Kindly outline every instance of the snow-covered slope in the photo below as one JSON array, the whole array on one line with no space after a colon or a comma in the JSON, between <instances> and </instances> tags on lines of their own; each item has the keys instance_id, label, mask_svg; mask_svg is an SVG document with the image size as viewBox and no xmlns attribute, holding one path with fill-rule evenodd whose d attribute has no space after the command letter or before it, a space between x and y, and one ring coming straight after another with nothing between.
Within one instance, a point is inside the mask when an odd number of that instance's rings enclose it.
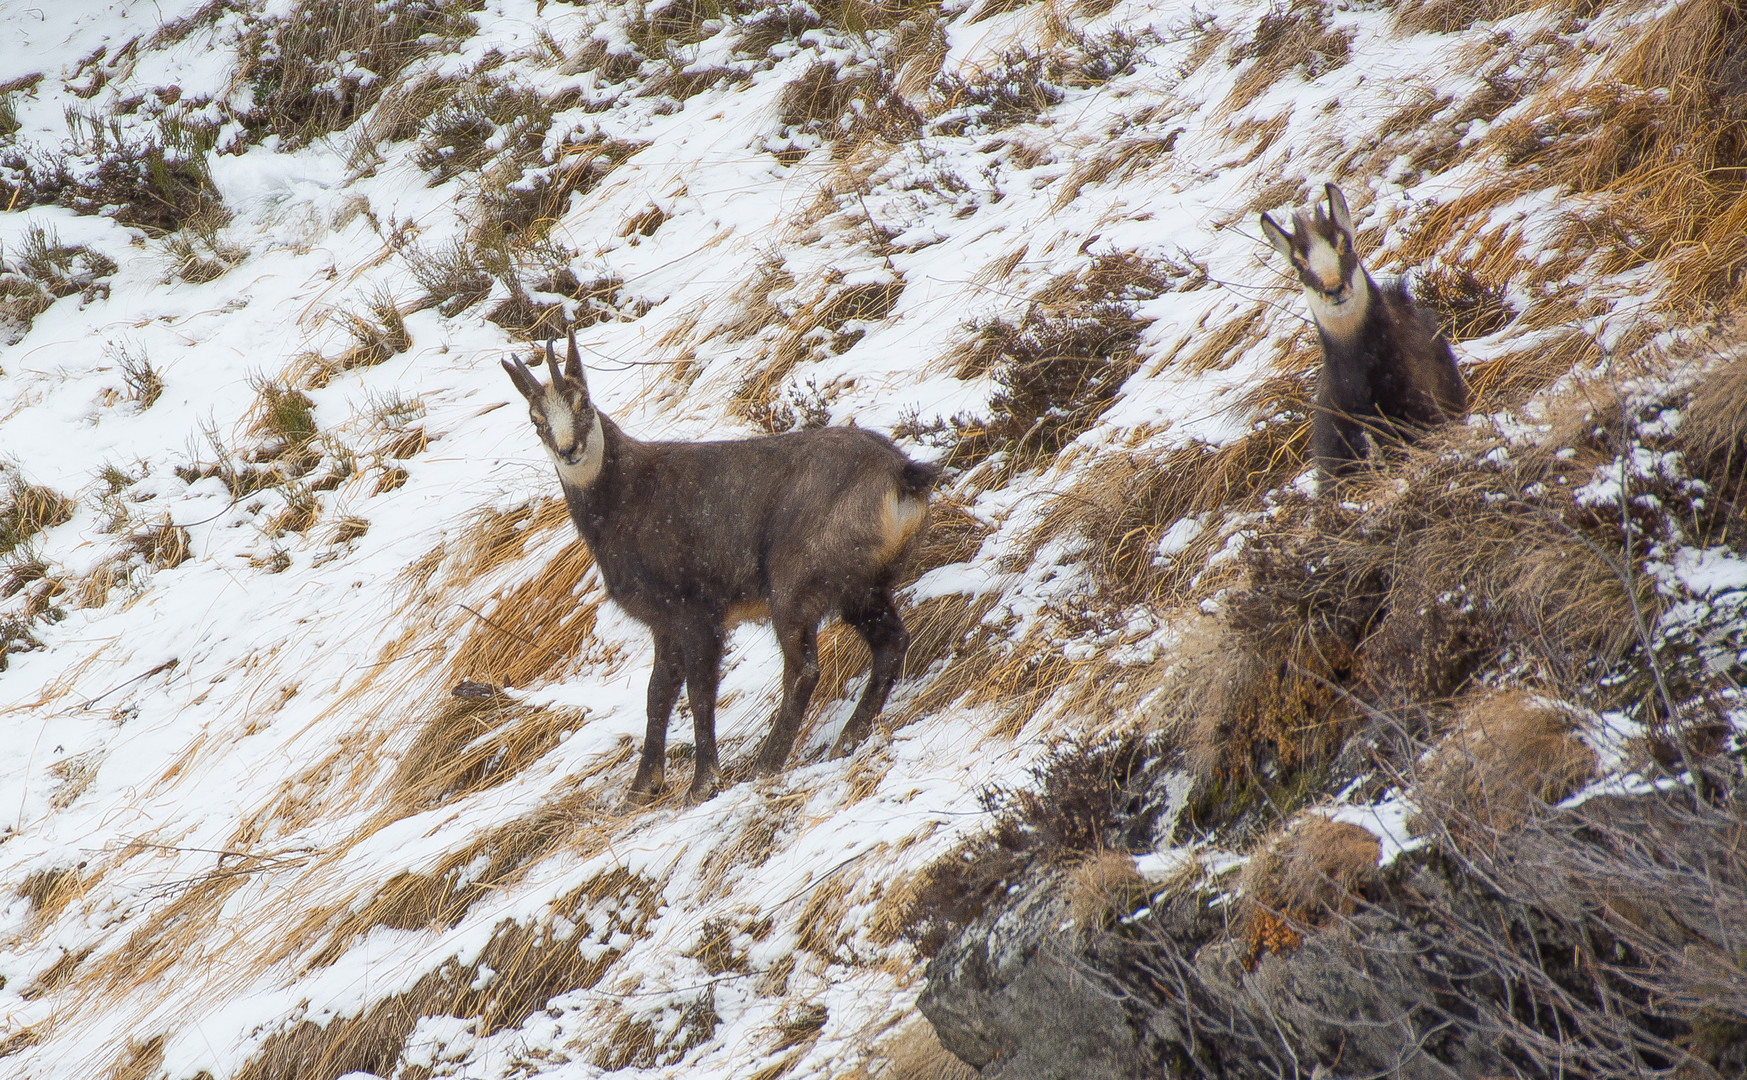
<instances>
[{"instance_id":1,"label":"snow-covered slope","mask_svg":"<svg viewBox=\"0 0 1747 1080\"><path fill-rule=\"evenodd\" d=\"M1542 10L1436 33L1377 6L1154 3L716 6L490 0L475 11L394 3L331 6L431 21L383 75L341 54L313 99L364 104L312 139L277 129L262 100L288 81L289 31L325 5L119 1L101 9L0 0L0 87L17 128L0 141L0 256L16 278L33 252L62 267L46 308L21 283L0 357L0 456L15 506L30 484L71 499L7 555L7 661L0 702L0 1073L23 1077L337 1076L356 1068L403 1076L841 1076L911 1017L920 964L899 933L907 880L982 821L980 790L1023 782L1055 736L1129 720L1134 697L1102 692L1171 647L1167 605L1098 606L1072 537L1036 534L1051 505L1103 458L1229 444L1273 417L1257 390L1315 358L1295 291L1255 234L1255 213L1305 204L1327 178L1345 185L1378 271L1479 261L1503 322L1458 347L1466 370L1499 373L1577 332L1622 349L1658 329L1660 263L1551 265L1577 204L1534 182L1474 210L1466 235L1435 213L1492 184L1501 165L1486 140L1555 80L1572 88L1606 73L1607 44L1660 12L1627 4L1581 20ZM773 782L740 781L702 806L625 807L650 657L646 633L602 599L560 506L549 467L497 363L562 315L578 325L594 397L630 434L656 438L732 437L819 420L899 432L911 454L940 459L966 430L1021 422L990 457L956 463L945 490L956 541L905 595L954 627L900 686L881 731L847 761L825 761L857 685L817 701L791 768ZM1036 332L1058 311L1123 329L1108 394L1023 414L979 348L1003 329ZM733 636L719 720L726 763L748 759L774 707L780 664L767 628L749 624ZM1206 514L1165 529L1158 559L1218 552L1227 534ZM105 160L141 161L140 204L118 213ZM506 698L452 698L463 679L510 686ZM1114 287L1099 272L1144 266Z\"/></svg>"}]
</instances>

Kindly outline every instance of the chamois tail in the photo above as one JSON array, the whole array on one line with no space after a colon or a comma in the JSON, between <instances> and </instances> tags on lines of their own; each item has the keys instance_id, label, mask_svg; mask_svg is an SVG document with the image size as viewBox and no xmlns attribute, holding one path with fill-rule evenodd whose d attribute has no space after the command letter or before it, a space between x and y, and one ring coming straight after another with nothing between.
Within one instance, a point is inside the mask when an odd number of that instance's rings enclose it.
<instances>
[{"instance_id":1,"label":"chamois tail","mask_svg":"<svg viewBox=\"0 0 1747 1080\"><path fill-rule=\"evenodd\" d=\"M930 493L938 479L941 470L938 466L906 459L898 475L898 487L901 494L907 497L923 499Z\"/></svg>"}]
</instances>

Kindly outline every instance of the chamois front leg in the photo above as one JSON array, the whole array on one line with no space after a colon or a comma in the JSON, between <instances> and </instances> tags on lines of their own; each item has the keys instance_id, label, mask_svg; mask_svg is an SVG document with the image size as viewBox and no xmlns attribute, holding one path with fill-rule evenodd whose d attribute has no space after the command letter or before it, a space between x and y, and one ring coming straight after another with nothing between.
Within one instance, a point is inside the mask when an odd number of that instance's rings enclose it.
<instances>
[{"instance_id":1,"label":"chamois front leg","mask_svg":"<svg viewBox=\"0 0 1747 1080\"><path fill-rule=\"evenodd\" d=\"M880 713L895 682L901 676L910 638L890 594L876 592L863 607L844 611L844 618L863 638L872 653L872 663L868 682L854 712L832 748L831 757L838 758L847 755L866 737L876 716Z\"/></svg>"},{"instance_id":2,"label":"chamois front leg","mask_svg":"<svg viewBox=\"0 0 1747 1080\"><path fill-rule=\"evenodd\" d=\"M694 726L694 775L689 797L693 803L704 802L716 794L721 776L715 734L714 716L724 633L721 619L698 621L686 629L684 645L684 667L687 699L693 714Z\"/></svg>"},{"instance_id":3,"label":"chamois front leg","mask_svg":"<svg viewBox=\"0 0 1747 1080\"><path fill-rule=\"evenodd\" d=\"M665 748L667 731L673 709L684 681L683 653L676 642L669 637L657 634L655 638L655 660L647 690L647 730L639 767L629 791L628 799L634 804L647 804L659 795L664 783Z\"/></svg>"}]
</instances>

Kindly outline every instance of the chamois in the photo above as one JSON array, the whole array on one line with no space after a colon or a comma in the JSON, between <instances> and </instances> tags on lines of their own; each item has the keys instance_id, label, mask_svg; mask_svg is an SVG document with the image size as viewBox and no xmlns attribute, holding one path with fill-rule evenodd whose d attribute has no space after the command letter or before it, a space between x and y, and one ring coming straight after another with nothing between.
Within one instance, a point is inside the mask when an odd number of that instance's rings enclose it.
<instances>
[{"instance_id":1,"label":"chamois","mask_svg":"<svg viewBox=\"0 0 1747 1080\"><path fill-rule=\"evenodd\" d=\"M1364 435L1408 441L1421 429L1466 415L1467 393L1449 344L1429 314L1417 306L1403 280L1379 287L1358 261L1348 204L1338 186L1326 184L1327 210L1316 205L1313 218L1297 211L1290 236L1267 213L1261 216L1261 227L1270 244L1289 259L1300 279L1320 337L1323 359L1315 401L1313 451L1320 475L1327 478L1343 473L1367 453Z\"/></svg>"},{"instance_id":2,"label":"chamois","mask_svg":"<svg viewBox=\"0 0 1747 1080\"><path fill-rule=\"evenodd\" d=\"M819 676L815 636L821 620L834 610L866 640L873 657L868 682L832 753L841 756L862 741L900 674L910 638L893 600L892 589L927 526L928 497L939 470L911 460L882 435L853 428L827 428L751 439L709 442L644 442L631 438L591 403L573 333L562 372L548 340L545 355L553 380L544 385L520 358L502 363L519 392L527 399L531 421L554 462L572 521L594 557L609 597L653 632L655 660L647 692L647 733L629 799L647 803L663 789L667 724L683 683L694 718L695 765L690 797L697 802L713 796L720 776L713 717L726 628L740 618L770 616L784 659L782 700L756 760L759 774L778 772L790 751Z\"/></svg>"}]
</instances>

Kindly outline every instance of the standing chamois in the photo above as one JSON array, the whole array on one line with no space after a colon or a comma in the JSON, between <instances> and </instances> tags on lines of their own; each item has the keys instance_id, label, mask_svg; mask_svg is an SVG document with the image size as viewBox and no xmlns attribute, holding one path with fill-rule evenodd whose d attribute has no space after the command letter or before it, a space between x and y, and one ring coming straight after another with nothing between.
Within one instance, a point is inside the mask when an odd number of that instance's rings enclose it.
<instances>
[{"instance_id":1,"label":"standing chamois","mask_svg":"<svg viewBox=\"0 0 1747 1080\"><path fill-rule=\"evenodd\" d=\"M1296 212L1290 236L1267 213L1261 216L1261 227L1271 245L1290 260L1300 279L1320 336L1323 360L1315 402L1313 450L1319 473L1327 479L1349 470L1353 462L1366 455L1365 435L1407 441L1424 428L1466 415L1467 393L1449 345L1430 315L1417 306L1402 280L1380 288L1358 262L1349 208L1337 185L1326 184L1328 208L1317 205L1312 218Z\"/></svg>"},{"instance_id":2,"label":"standing chamois","mask_svg":"<svg viewBox=\"0 0 1747 1080\"><path fill-rule=\"evenodd\" d=\"M628 436L590 401L574 335L561 372L549 341L545 352L553 382L544 385L519 358L503 365L528 403L531 421L555 464L570 515L600 570L608 595L653 632L655 660L647 692L648 731L629 798L646 803L663 789L667 724L683 683L695 721L694 802L713 796L720 776L713 716L725 634L732 621L769 614L784 658L782 702L756 761L759 774L778 772L789 753L819 676L815 636L821 620L834 609L864 638L873 655L868 684L832 752L841 756L862 741L900 674L910 638L893 601L892 589L926 528L928 497L939 470L911 460L881 435L852 428L830 428L742 440L692 443L639 441Z\"/></svg>"}]
</instances>

